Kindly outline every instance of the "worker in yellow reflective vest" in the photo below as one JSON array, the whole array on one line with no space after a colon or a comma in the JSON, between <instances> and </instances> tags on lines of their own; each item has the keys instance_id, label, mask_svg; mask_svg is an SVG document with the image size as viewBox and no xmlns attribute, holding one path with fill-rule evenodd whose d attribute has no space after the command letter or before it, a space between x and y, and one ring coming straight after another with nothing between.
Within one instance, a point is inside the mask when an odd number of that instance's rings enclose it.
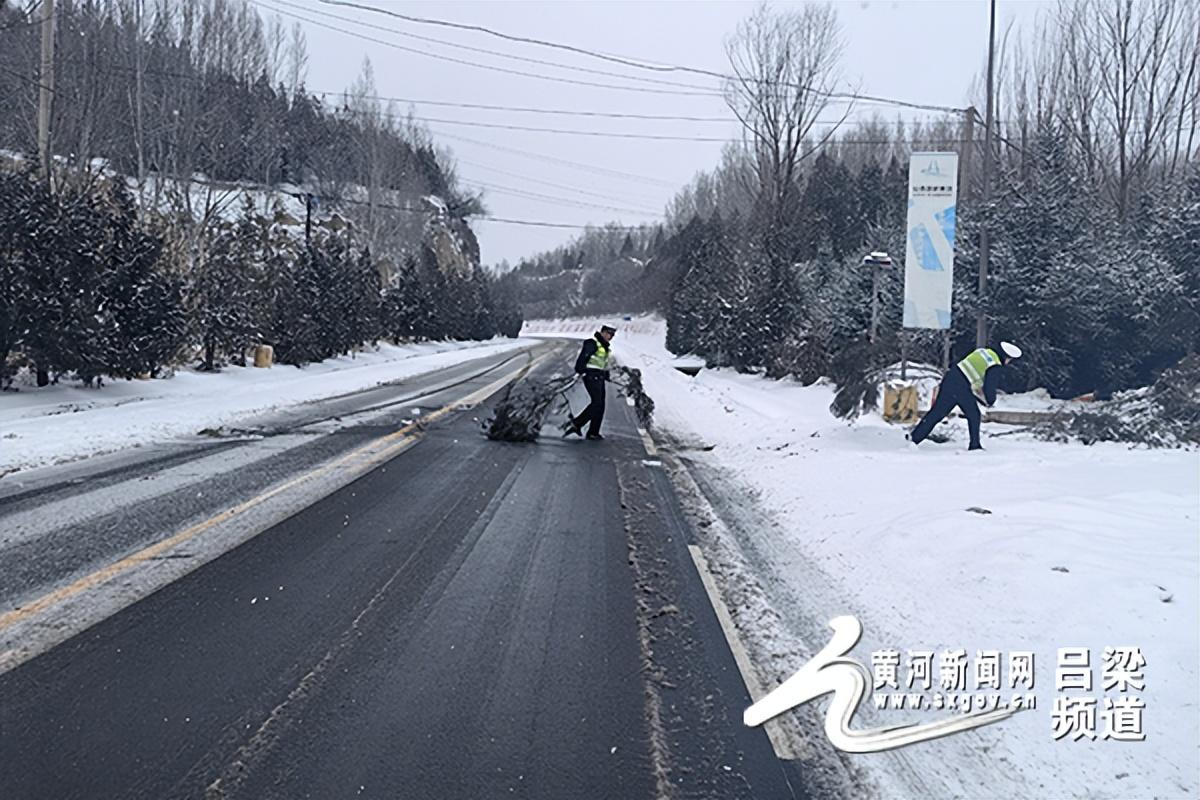
<instances>
[{"instance_id":1,"label":"worker in yellow reflective vest","mask_svg":"<svg viewBox=\"0 0 1200 800\"><path fill-rule=\"evenodd\" d=\"M978 348L969 354L944 376L939 387L936 399L929 411L906 438L915 443L923 441L938 423L944 419L957 404L968 421L970 439L969 450L981 450L980 435L981 414L976 403L984 402L989 408L994 404L1000 376L999 368L1021 356L1020 348L1008 342L1002 342L996 348Z\"/></svg>"},{"instance_id":2,"label":"worker in yellow reflective vest","mask_svg":"<svg viewBox=\"0 0 1200 800\"><path fill-rule=\"evenodd\" d=\"M564 424L564 435L581 435L584 424L588 424L587 440L603 440L600 430L605 408L605 384L609 379L609 358L612 339L617 330L610 326L603 326L592 337L584 342L575 364L575 372L583 376L583 382L590 398L590 403L581 414Z\"/></svg>"}]
</instances>

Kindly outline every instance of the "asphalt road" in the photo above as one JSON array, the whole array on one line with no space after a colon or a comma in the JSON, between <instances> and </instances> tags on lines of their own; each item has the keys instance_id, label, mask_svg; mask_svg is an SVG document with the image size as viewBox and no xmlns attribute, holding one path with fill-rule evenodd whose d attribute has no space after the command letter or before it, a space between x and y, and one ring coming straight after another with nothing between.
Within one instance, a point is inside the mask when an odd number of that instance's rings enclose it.
<instances>
[{"instance_id":1,"label":"asphalt road","mask_svg":"<svg viewBox=\"0 0 1200 800\"><path fill-rule=\"evenodd\" d=\"M447 412L401 452L312 504L34 658L0 675L0 798L524 798L804 797L803 780L792 763L777 759L764 733L739 722L749 699L687 550L691 536L662 467L646 454L631 411L612 391L602 444L547 435L535 446L489 442L478 431L487 408ZM481 363L247 423L253 434L177 445L0 493L0 611L36 604L38 595L78 585L100 568L183 527L412 422L413 405L433 409L485 384L497 374ZM549 363L570 362L564 348Z\"/></svg>"}]
</instances>

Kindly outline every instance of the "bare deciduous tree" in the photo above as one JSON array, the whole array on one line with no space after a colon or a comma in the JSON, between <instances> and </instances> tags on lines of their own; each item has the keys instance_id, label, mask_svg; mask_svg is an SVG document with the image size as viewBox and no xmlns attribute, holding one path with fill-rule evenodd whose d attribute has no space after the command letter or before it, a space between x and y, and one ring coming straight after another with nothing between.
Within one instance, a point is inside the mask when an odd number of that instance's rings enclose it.
<instances>
[{"instance_id":1,"label":"bare deciduous tree","mask_svg":"<svg viewBox=\"0 0 1200 800\"><path fill-rule=\"evenodd\" d=\"M306 37L301 26L298 22L293 25L291 33L291 42L288 52L289 61L288 66L288 89L290 94L293 98L301 86L303 86L306 79L308 58Z\"/></svg>"},{"instance_id":2,"label":"bare deciduous tree","mask_svg":"<svg viewBox=\"0 0 1200 800\"><path fill-rule=\"evenodd\" d=\"M1009 108L1012 115L998 114L997 131L1001 136L1000 155L1011 173L1026 179L1032 166L1030 151L1039 136L1065 137L1093 192L1106 201L1116 217L1125 221L1136 209L1139 197L1177 179L1199 157L1197 135L1200 131L1200 7L1191 0L1061 0L1053 12L1039 20L1030 45L1017 41L998 82L1001 95L997 105Z\"/></svg>"},{"instance_id":3,"label":"bare deciduous tree","mask_svg":"<svg viewBox=\"0 0 1200 800\"><path fill-rule=\"evenodd\" d=\"M831 95L839 77L838 67L843 46L836 12L830 4L809 5L780 12L763 3L743 22L725 46L734 73L725 88L726 102L744 127L745 145L754 159L757 194L776 215L785 213L798 193L798 165L806 155L805 146L815 149L810 139L819 116L831 105ZM833 135L836 126L823 133L818 145Z\"/></svg>"},{"instance_id":4,"label":"bare deciduous tree","mask_svg":"<svg viewBox=\"0 0 1200 800\"><path fill-rule=\"evenodd\" d=\"M1097 80L1102 107L1098 110L1111 142L1114 157L1100 160L1119 217L1123 219L1130 209L1131 186L1142 181L1153 162L1162 156L1168 127L1196 98L1186 96L1190 73L1194 76L1196 56L1195 6L1175 0L1151 0L1135 3L1131 0L1091 0L1087 23L1080 32L1089 48L1096 54Z\"/></svg>"}]
</instances>

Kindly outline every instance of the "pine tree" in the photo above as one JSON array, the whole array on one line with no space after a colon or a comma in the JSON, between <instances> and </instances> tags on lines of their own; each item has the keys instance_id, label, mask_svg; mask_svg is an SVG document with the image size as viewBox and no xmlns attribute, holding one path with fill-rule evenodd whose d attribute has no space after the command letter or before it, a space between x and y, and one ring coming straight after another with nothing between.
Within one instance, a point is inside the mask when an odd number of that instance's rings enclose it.
<instances>
[{"instance_id":1,"label":"pine tree","mask_svg":"<svg viewBox=\"0 0 1200 800\"><path fill-rule=\"evenodd\" d=\"M101 308L105 243L105 223L102 200L94 193L88 195L72 185L55 194L35 191L35 201L38 205L26 243L30 292L26 318L27 332L22 339L22 349L38 367L38 385L44 385L49 377L74 372L89 383L104 372L106 340L103 317L98 313Z\"/></svg>"},{"instance_id":2,"label":"pine tree","mask_svg":"<svg viewBox=\"0 0 1200 800\"><path fill-rule=\"evenodd\" d=\"M394 343L410 341L420 336L420 304L422 295L420 283L421 277L419 265L415 256L410 253L405 256L392 284L385 290L383 302L384 306L385 329Z\"/></svg>"},{"instance_id":3,"label":"pine tree","mask_svg":"<svg viewBox=\"0 0 1200 800\"><path fill-rule=\"evenodd\" d=\"M871 233L883 224L885 211L884 186L884 174L877 161L871 160L862 169L856 179L853 197L855 205L855 238L866 243L868 249L879 249L871 240Z\"/></svg>"},{"instance_id":4,"label":"pine tree","mask_svg":"<svg viewBox=\"0 0 1200 800\"><path fill-rule=\"evenodd\" d=\"M348 315L347 340L356 345L373 343L382 336L383 301L381 292L379 271L368 248L363 248L356 259L348 263L351 268L347 295L353 299Z\"/></svg>"},{"instance_id":5,"label":"pine tree","mask_svg":"<svg viewBox=\"0 0 1200 800\"><path fill-rule=\"evenodd\" d=\"M823 254L831 255L836 262L848 251L858 250L863 228L857 213L854 181L847 167L839 161L835 161L824 149L817 157L803 194L801 216L805 220L801 249L796 254L799 260L811 260Z\"/></svg>"},{"instance_id":6,"label":"pine tree","mask_svg":"<svg viewBox=\"0 0 1200 800\"><path fill-rule=\"evenodd\" d=\"M324 273L324 258L315 246L304 249L289 271L276 307L275 335L277 339L276 356L282 362L299 366L325 358L329 354L323 341L324 329L320 312L321 303L325 298L322 283L326 277Z\"/></svg>"},{"instance_id":7,"label":"pine tree","mask_svg":"<svg viewBox=\"0 0 1200 800\"><path fill-rule=\"evenodd\" d=\"M1161 344L1168 351L1162 361L1177 360L1185 354L1193 354L1200 351L1200 259L1196 258L1200 250L1200 162L1174 186L1165 187L1155 199L1153 217L1148 236L1154 248L1169 264L1181 289L1179 295L1181 305L1178 320L1161 320Z\"/></svg>"},{"instance_id":8,"label":"pine tree","mask_svg":"<svg viewBox=\"0 0 1200 800\"><path fill-rule=\"evenodd\" d=\"M501 275L492 282L493 319L496 333L505 337L514 338L519 337L523 322L522 312L517 299L517 277L511 273Z\"/></svg>"},{"instance_id":9,"label":"pine tree","mask_svg":"<svg viewBox=\"0 0 1200 800\"><path fill-rule=\"evenodd\" d=\"M994 240L988 279L987 312L996 335L1020 341L1026 354L1013 370L1005 370L1006 387L1017 387L1022 376L1036 375L1056 393L1071 391L1076 368L1070 330L1088 334L1096 330L1095 303L1089 296L1095 285L1093 260L1098 254L1094 237L1090 235L1092 210L1082 190L1082 179L1071 162L1065 140L1052 129L1041 132L1036 144L1035 165L1027 182L1001 195L994 208L983 210ZM978 256L975 221L967 218L956 277L955 294L974 299ZM974 308L963 316L968 329L975 318Z\"/></svg>"},{"instance_id":10,"label":"pine tree","mask_svg":"<svg viewBox=\"0 0 1200 800\"><path fill-rule=\"evenodd\" d=\"M263 294L264 280L258 262L258 243L260 225L256 220L251 201L247 198L240 218L236 224L222 223L212 231L208 245L196 269L190 291L194 329L199 337L202 349L204 370L215 370L223 361L231 359L242 363L245 350L252 341L260 337L265 326L267 299Z\"/></svg>"},{"instance_id":11,"label":"pine tree","mask_svg":"<svg viewBox=\"0 0 1200 800\"><path fill-rule=\"evenodd\" d=\"M679 354L695 352L700 316L703 311L704 301L698 282L704 266L699 257L705 234L705 224L697 214L676 236L673 248L678 253L679 263L676 280L670 294L670 304L667 315L666 348L672 352Z\"/></svg>"},{"instance_id":12,"label":"pine tree","mask_svg":"<svg viewBox=\"0 0 1200 800\"><path fill-rule=\"evenodd\" d=\"M257 246L256 260L263 265L260 274L261 285L254 290L263 301L264 326L263 341L274 348L278 360L287 363L283 357L290 339L289 333L290 317L298 302L296 298L298 265L303 253L301 244L284 225L259 218L255 238ZM278 219L280 208L276 205L274 219Z\"/></svg>"},{"instance_id":13,"label":"pine tree","mask_svg":"<svg viewBox=\"0 0 1200 800\"><path fill-rule=\"evenodd\" d=\"M101 318L105 321L104 338L105 353L103 371L111 377L130 378L143 374L152 374L161 366L174 359L186 341L188 324L183 295L183 282L161 266L162 240L143 229L138 221L133 199L123 183L113 183L108 190L105 209L107 250L104 254Z\"/></svg>"},{"instance_id":14,"label":"pine tree","mask_svg":"<svg viewBox=\"0 0 1200 800\"><path fill-rule=\"evenodd\" d=\"M625 236L619 252L619 258L630 258L634 253L634 245L630 234L627 232Z\"/></svg>"},{"instance_id":15,"label":"pine tree","mask_svg":"<svg viewBox=\"0 0 1200 800\"><path fill-rule=\"evenodd\" d=\"M32 301L29 271L31 264L29 249L29 232L35 229L34 221L44 209L45 198L36 196L35 184L26 176L0 171L0 389L11 380L13 368L9 363L9 355L21 343L24 331L28 329L27 317Z\"/></svg>"}]
</instances>

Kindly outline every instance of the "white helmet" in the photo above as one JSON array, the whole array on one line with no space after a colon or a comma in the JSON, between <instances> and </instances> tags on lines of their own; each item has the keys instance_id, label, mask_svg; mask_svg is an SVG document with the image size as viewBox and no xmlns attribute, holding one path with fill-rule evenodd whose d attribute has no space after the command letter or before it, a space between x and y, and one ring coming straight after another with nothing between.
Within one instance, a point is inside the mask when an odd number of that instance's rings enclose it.
<instances>
[{"instance_id":1,"label":"white helmet","mask_svg":"<svg viewBox=\"0 0 1200 800\"><path fill-rule=\"evenodd\" d=\"M1011 358L1017 358L1021 357L1022 353L1021 349L1016 345L1006 341L1002 341L1000 344L1001 349L1005 355Z\"/></svg>"}]
</instances>

